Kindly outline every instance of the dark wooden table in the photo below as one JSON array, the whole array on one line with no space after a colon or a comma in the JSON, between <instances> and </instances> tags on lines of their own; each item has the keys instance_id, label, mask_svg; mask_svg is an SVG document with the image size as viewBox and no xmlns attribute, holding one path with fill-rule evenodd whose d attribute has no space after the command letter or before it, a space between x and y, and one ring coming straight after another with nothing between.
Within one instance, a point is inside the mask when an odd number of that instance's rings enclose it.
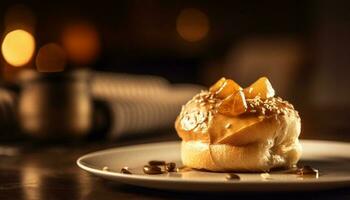
<instances>
[{"instance_id":1,"label":"dark wooden table","mask_svg":"<svg viewBox=\"0 0 350 200\"><path fill-rule=\"evenodd\" d=\"M9 200L22 199L30 200L35 199L41 200L54 199L90 199L94 200L101 199L182 199L218 199L222 198L239 199L316 199L350 199L350 188L346 188L334 190L311 192L283 193L197 193L154 190L131 186L119 183L113 183L91 175L78 168L75 162L77 158L89 152L112 147L160 141L177 140L175 133L165 133L144 138L132 139L124 139L113 142L85 142L73 144L42 144L38 143L30 144L28 141L23 143L0 145L0 200L11 199Z\"/></svg>"}]
</instances>

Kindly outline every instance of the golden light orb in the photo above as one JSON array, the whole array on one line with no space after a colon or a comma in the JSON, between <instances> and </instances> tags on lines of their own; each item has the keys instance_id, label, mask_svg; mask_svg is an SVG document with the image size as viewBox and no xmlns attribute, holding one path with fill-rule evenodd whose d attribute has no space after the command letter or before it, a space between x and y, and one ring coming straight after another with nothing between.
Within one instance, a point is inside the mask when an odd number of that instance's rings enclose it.
<instances>
[{"instance_id":1,"label":"golden light orb","mask_svg":"<svg viewBox=\"0 0 350 200\"><path fill-rule=\"evenodd\" d=\"M1 50L3 56L6 62L11 65L17 67L23 66L27 64L31 59L34 53L35 49L35 40L33 36L28 32L20 29L18 29L8 33L5 37L2 43Z\"/></svg>"},{"instance_id":2,"label":"golden light orb","mask_svg":"<svg viewBox=\"0 0 350 200\"><path fill-rule=\"evenodd\" d=\"M199 41L203 39L208 35L210 27L210 23L208 17L205 13L198 9L192 8L187 8L182 10L177 18L176 24L176 28L179 35L185 40L189 42L195 42Z\"/></svg>"},{"instance_id":3,"label":"golden light orb","mask_svg":"<svg viewBox=\"0 0 350 200\"><path fill-rule=\"evenodd\" d=\"M96 29L92 24L85 22L78 22L80 23L71 24L65 27L62 36L62 40L63 46L68 56L69 60L77 64L88 64L96 60L99 54L100 50L100 40L99 35Z\"/></svg>"}]
</instances>

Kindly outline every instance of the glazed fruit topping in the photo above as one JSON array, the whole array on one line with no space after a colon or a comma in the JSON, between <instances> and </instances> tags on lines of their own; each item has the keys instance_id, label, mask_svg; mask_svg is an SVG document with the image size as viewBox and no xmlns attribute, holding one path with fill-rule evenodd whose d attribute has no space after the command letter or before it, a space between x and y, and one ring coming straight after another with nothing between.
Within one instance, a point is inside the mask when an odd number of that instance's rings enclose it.
<instances>
[{"instance_id":1,"label":"glazed fruit topping","mask_svg":"<svg viewBox=\"0 0 350 200\"><path fill-rule=\"evenodd\" d=\"M214 93L215 94L217 98L223 99L240 90L242 90L242 89L237 83L230 79L221 78L221 79L210 88L210 92Z\"/></svg>"},{"instance_id":2,"label":"glazed fruit topping","mask_svg":"<svg viewBox=\"0 0 350 200\"><path fill-rule=\"evenodd\" d=\"M260 96L261 99L266 99L274 96L275 94L275 92L269 80L265 77L261 77L255 82L251 85L243 90L246 98L248 99L252 99L256 97L256 96Z\"/></svg>"},{"instance_id":3,"label":"glazed fruit topping","mask_svg":"<svg viewBox=\"0 0 350 200\"><path fill-rule=\"evenodd\" d=\"M226 115L232 116L236 116L246 112L247 108L246 99L245 101L244 93L240 90L235 93L230 95L224 99L221 103L218 108L219 113Z\"/></svg>"},{"instance_id":4,"label":"glazed fruit topping","mask_svg":"<svg viewBox=\"0 0 350 200\"><path fill-rule=\"evenodd\" d=\"M262 99L267 99L272 97L276 94L269 80L265 77L262 77L248 87L244 89L240 86L234 81L230 79L222 78L218 81L212 86L210 87L209 91L217 97L215 98L222 99L221 103L218 106L218 111L222 114L232 116L236 116L245 113L247 110L247 106L246 99L253 99L257 96Z\"/></svg>"}]
</instances>

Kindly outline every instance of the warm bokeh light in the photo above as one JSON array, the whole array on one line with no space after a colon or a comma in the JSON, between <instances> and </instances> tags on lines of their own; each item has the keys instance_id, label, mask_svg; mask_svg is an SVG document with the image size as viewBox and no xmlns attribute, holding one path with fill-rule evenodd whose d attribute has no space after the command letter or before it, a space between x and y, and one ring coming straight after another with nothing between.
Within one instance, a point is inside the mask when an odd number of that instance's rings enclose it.
<instances>
[{"instance_id":1,"label":"warm bokeh light","mask_svg":"<svg viewBox=\"0 0 350 200\"><path fill-rule=\"evenodd\" d=\"M38 71L43 72L56 72L63 71L65 67L66 63L66 55L63 49L57 44L53 43L49 43L40 48L37 55L36 60L36 64Z\"/></svg>"},{"instance_id":2,"label":"warm bokeh light","mask_svg":"<svg viewBox=\"0 0 350 200\"><path fill-rule=\"evenodd\" d=\"M88 64L95 61L100 51L100 42L99 35L95 27L91 24L84 22L80 22L82 23L77 23L69 25L64 29L62 37L63 46L66 52L69 59L73 62L77 64Z\"/></svg>"},{"instance_id":3,"label":"warm bokeh light","mask_svg":"<svg viewBox=\"0 0 350 200\"><path fill-rule=\"evenodd\" d=\"M176 24L177 31L180 36L185 40L191 42L195 42L199 41L203 39L208 35L209 29L210 27L209 20L206 14L201 11L197 9L192 8L188 8L183 10L182 10L177 19Z\"/></svg>"},{"instance_id":4,"label":"warm bokeh light","mask_svg":"<svg viewBox=\"0 0 350 200\"><path fill-rule=\"evenodd\" d=\"M33 55L35 48L35 41L33 36L29 33L23 30L19 29L8 33L5 37L2 43L1 49L3 57L9 64L13 66L18 67L25 65L30 61Z\"/></svg>"}]
</instances>

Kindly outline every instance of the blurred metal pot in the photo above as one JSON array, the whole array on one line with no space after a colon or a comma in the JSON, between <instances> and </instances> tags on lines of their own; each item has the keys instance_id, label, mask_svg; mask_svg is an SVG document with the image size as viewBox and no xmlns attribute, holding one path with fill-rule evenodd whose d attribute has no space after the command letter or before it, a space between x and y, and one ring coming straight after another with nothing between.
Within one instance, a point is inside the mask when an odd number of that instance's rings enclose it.
<instances>
[{"instance_id":1,"label":"blurred metal pot","mask_svg":"<svg viewBox=\"0 0 350 200\"><path fill-rule=\"evenodd\" d=\"M89 87L89 72L81 70L77 71L54 73L38 73L34 71L26 71L21 74L19 80L21 88L18 105L18 113L19 123L23 131L35 137L44 138L56 138L79 137L88 133L92 125L92 102Z\"/></svg>"}]
</instances>

